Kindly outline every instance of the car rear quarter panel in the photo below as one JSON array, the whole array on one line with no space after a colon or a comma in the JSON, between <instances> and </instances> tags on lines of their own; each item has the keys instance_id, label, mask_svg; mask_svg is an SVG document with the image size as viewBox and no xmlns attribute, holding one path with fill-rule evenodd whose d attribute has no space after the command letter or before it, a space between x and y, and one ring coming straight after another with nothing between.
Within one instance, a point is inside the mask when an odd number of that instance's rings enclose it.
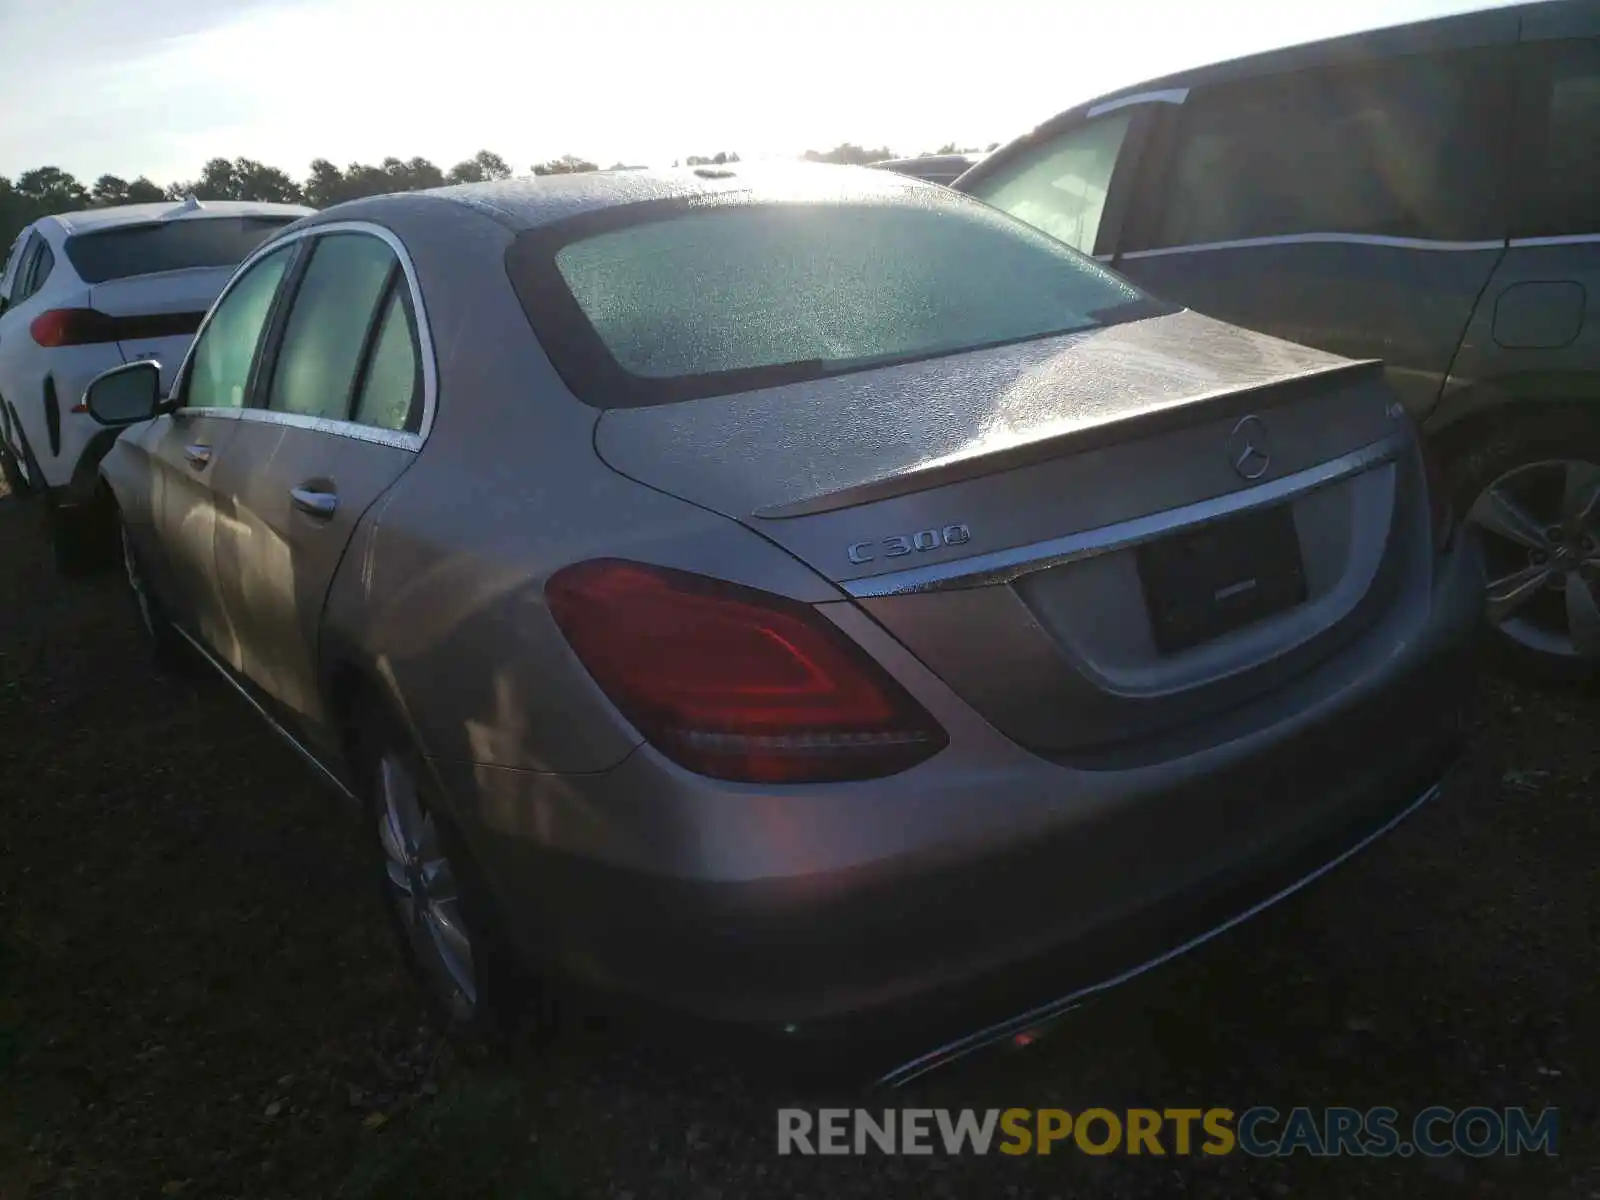
<instances>
[{"instance_id":1,"label":"car rear quarter panel","mask_svg":"<svg viewBox=\"0 0 1600 1200\"><path fill-rule=\"evenodd\" d=\"M1430 435L1452 437L1459 428L1489 420L1513 420L1521 410L1498 412L1505 404L1585 404L1600 420L1600 242L1573 238L1546 245L1514 242L1484 291L1458 353L1441 403L1427 425Z\"/></svg>"},{"instance_id":2,"label":"car rear quarter panel","mask_svg":"<svg viewBox=\"0 0 1600 1200\"><path fill-rule=\"evenodd\" d=\"M439 390L436 417L416 463L367 514L346 552L326 604L320 650L325 683L350 670L375 685L430 758L544 772L594 772L619 763L641 742L572 655L547 609L543 585L559 567L593 557L616 556L708 573L812 602L839 598L838 592L777 547L722 517L632 482L604 466L592 450L598 412L571 397L541 349L509 284L503 260L511 234L494 221L443 200L421 198L385 205L382 219L404 240L417 270L437 360Z\"/></svg>"}]
</instances>

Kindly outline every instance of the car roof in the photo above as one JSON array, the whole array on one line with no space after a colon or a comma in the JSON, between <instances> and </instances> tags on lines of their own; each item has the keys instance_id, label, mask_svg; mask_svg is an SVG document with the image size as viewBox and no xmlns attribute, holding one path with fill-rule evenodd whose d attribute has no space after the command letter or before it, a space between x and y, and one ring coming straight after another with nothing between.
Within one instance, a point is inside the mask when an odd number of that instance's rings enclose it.
<instances>
[{"instance_id":1,"label":"car roof","mask_svg":"<svg viewBox=\"0 0 1600 1200\"><path fill-rule=\"evenodd\" d=\"M1534 12L1554 12L1580 8L1592 13L1600 7L1591 0L1544 2L1478 9L1452 15L1347 34L1199 66L1122 87L1073 106L1045 124L1051 125L1112 101L1151 92L1200 88L1295 70L1407 54L1449 51L1516 40L1524 15Z\"/></svg>"},{"instance_id":2,"label":"car roof","mask_svg":"<svg viewBox=\"0 0 1600 1200\"><path fill-rule=\"evenodd\" d=\"M740 163L723 166L665 169L634 169L518 178L365 198L323 209L310 223L380 217L386 207L412 206L419 197L446 200L480 212L518 233L568 218L619 206L658 201L725 197L729 203L765 203L854 200L867 201L914 195L938 202L946 190L924 181L884 170L802 162Z\"/></svg>"},{"instance_id":3,"label":"car roof","mask_svg":"<svg viewBox=\"0 0 1600 1200\"><path fill-rule=\"evenodd\" d=\"M316 210L300 205L246 201L201 201L192 199L94 208L56 214L42 219L68 235L109 230L117 227L216 217L280 216L294 218L308 215Z\"/></svg>"}]
</instances>

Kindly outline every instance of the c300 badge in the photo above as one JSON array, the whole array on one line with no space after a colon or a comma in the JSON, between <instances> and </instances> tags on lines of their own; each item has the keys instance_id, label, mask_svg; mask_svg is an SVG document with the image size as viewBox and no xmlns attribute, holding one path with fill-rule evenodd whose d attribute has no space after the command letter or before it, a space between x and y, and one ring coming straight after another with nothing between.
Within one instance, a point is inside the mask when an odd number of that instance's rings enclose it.
<instances>
[{"instance_id":1,"label":"c300 badge","mask_svg":"<svg viewBox=\"0 0 1600 1200\"><path fill-rule=\"evenodd\" d=\"M970 541L970 532L967 524L951 524L938 529L924 529L909 535L900 535L882 539L861 541L851 544L847 551L850 563L863 566L880 558L892 558L966 544Z\"/></svg>"}]
</instances>

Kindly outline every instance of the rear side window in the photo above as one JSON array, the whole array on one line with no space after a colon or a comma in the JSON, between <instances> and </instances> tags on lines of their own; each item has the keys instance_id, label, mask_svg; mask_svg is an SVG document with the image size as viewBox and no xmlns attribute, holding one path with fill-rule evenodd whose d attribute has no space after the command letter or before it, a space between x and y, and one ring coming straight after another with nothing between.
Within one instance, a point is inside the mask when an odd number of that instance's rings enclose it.
<instances>
[{"instance_id":1,"label":"rear side window","mask_svg":"<svg viewBox=\"0 0 1600 1200\"><path fill-rule=\"evenodd\" d=\"M257 350L276 292L296 249L290 246L269 254L252 265L221 298L195 343L184 387L184 406L194 408L238 408L244 405Z\"/></svg>"},{"instance_id":2,"label":"rear side window","mask_svg":"<svg viewBox=\"0 0 1600 1200\"><path fill-rule=\"evenodd\" d=\"M30 285L34 264L37 260L39 249L43 247L43 239L36 234L24 236L24 244L17 254L18 260L14 267L7 299L9 304L14 306L23 303L31 294Z\"/></svg>"},{"instance_id":3,"label":"rear side window","mask_svg":"<svg viewBox=\"0 0 1600 1200\"><path fill-rule=\"evenodd\" d=\"M1155 226L1130 239L1130 250L1310 233L1346 233L1444 240L1475 240L1504 236L1499 137L1503 124L1503 94L1491 85L1503 61L1497 52L1473 51L1448 55L1401 57L1372 66L1307 71L1220 87L1192 95L1179 117L1180 133Z\"/></svg>"},{"instance_id":4,"label":"rear side window","mask_svg":"<svg viewBox=\"0 0 1600 1200\"><path fill-rule=\"evenodd\" d=\"M22 260L24 256L24 249L28 242L28 233L25 231L16 238L11 246L6 259L4 268L0 275L0 288L4 288L0 295L0 300L10 301L14 293L20 290Z\"/></svg>"},{"instance_id":5,"label":"rear side window","mask_svg":"<svg viewBox=\"0 0 1600 1200\"><path fill-rule=\"evenodd\" d=\"M54 269L55 255L49 244L41 239L38 253L33 262L25 291L26 295L33 295L41 289Z\"/></svg>"},{"instance_id":6,"label":"rear side window","mask_svg":"<svg viewBox=\"0 0 1600 1200\"><path fill-rule=\"evenodd\" d=\"M1522 69L1523 122L1517 137L1524 154L1523 169L1519 172L1524 190L1516 231L1521 236L1554 236L1600 232L1600 38L1524 46Z\"/></svg>"},{"instance_id":7,"label":"rear side window","mask_svg":"<svg viewBox=\"0 0 1600 1200\"><path fill-rule=\"evenodd\" d=\"M407 290L398 274L393 281L373 333L372 351L358 393L352 419L358 423L393 431L416 431L419 423L422 379L420 354Z\"/></svg>"},{"instance_id":8,"label":"rear side window","mask_svg":"<svg viewBox=\"0 0 1600 1200\"><path fill-rule=\"evenodd\" d=\"M311 258L293 299L269 389L268 407L274 411L338 420L349 420L357 371L380 300L387 294L399 262L387 244L378 238L364 234L342 233L317 237Z\"/></svg>"},{"instance_id":9,"label":"rear side window","mask_svg":"<svg viewBox=\"0 0 1600 1200\"><path fill-rule=\"evenodd\" d=\"M621 227L562 236L559 226L528 234L510 251L511 278L547 352L576 395L600 407L651 404L735 392L1096 327L1163 310L1131 285L1034 230L976 202L939 192L935 200L919 193L917 201L672 206L640 216L637 205L608 210L602 217Z\"/></svg>"},{"instance_id":10,"label":"rear side window","mask_svg":"<svg viewBox=\"0 0 1600 1200\"><path fill-rule=\"evenodd\" d=\"M75 235L67 239L64 251L81 279L90 284L115 279L181 269L234 266L256 249L267 237L299 217L191 217Z\"/></svg>"},{"instance_id":11,"label":"rear side window","mask_svg":"<svg viewBox=\"0 0 1600 1200\"><path fill-rule=\"evenodd\" d=\"M1125 108L1071 129L975 184L970 190L973 195L1089 255L1094 253L1111 179L1134 116L1133 108Z\"/></svg>"}]
</instances>

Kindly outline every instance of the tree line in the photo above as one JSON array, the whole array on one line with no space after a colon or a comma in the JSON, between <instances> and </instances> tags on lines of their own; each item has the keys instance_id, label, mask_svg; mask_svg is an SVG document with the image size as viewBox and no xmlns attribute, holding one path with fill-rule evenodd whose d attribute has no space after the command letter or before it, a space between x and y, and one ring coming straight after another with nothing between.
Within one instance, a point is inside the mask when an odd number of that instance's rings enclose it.
<instances>
[{"instance_id":1,"label":"tree line","mask_svg":"<svg viewBox=\"0 0 1600 1200\"><path fill-rule=\"evenodd\" d=\"M29 224L43 215L86 208L181 199L191 195L200 200L241 200L305 204L318 209L365 196L508 178L514 171L503 157L487 149L444 170L426 158L384 158L379 164L352 162L342 169L326 158L313 159L306 177L298 181L283 170L246 157L209 159L196 179L161 185L142 175L130 181L107 173L87 185L57 166L44 166L23 172L13 180L0 175L0 252ZM826 151L807 150L803 156L807 161L861 164L901 157L888 147L868 148L850 142ZM597 162L569 154L530 166L533 175L571 174L600 170ZM688 166L721 165L741 161L737 152L721 151L711 155L689 155L681 163ZM973 152L951 143L932 153ZM635 169L619 161L607 169Z\"/></svg>"}]
</instances>

